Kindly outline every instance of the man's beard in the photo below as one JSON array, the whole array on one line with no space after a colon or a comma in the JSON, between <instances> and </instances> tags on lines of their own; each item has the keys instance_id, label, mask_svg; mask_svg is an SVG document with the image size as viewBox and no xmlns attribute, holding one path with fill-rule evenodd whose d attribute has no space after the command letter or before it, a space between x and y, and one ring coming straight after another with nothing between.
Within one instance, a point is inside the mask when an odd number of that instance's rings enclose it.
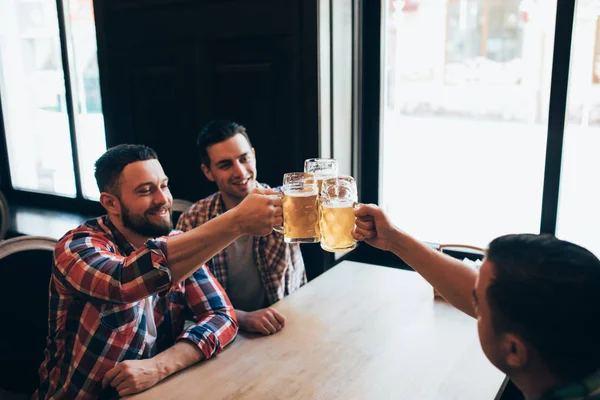
<instances>
[{"instance_id":1,"label":"man's beard","mask_svg":"<svg viewBox=\"0 0 600 400\"><path fill-rule=\"evenodd\" d=\"M167 236L171 231L173 227L172 220L172 212L170 213L168 221L164 221L159 224L156 224L150 221L144 214L140 215L131 213L127 207L121 202L122 214L122 221L124 226L142 236L147 237L154 237ZM150 212L155 211L151 209L145 212Z\"/></svg>"}]
</instances>

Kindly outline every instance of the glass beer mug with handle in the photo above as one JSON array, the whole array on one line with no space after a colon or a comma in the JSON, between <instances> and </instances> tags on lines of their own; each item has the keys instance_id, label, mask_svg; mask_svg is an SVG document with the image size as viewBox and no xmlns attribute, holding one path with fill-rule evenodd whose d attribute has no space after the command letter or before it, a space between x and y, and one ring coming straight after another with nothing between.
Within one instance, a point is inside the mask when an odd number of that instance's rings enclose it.
<instances>
[{"instance_id":1,"label":"glass beer mug with handle","mask_svg":"<svg viewBox=\"0 0 600 400\"><path fill-rule=\"evenodd\" d=\"M284 239L286 243L318 243L320 238L318 228L319 221L318 202L318 192L316 179L314 173L298 172L284 174L283 186L281 190L283 194L283 227L275 227L274 229L284 235Z\"/></svg>"},{"instance_id":2,"label":"glass beer mug with handle","mask_svg":"<svg viewBox=\"0 0 600 400\"><path fill-rule=\"evenodd\" d=\"M337 160L328 158L313 158L305 160L304 171L314 173L317 180L318 188L320 194L323 180L334 177L338 176L338 165Z\"/></svg>"},{"instance_id":3,"label":"glass beer mug with handle","mask_svg":"<svg viewBox=\"0 0 600 400\"><path fill-rule=\"evenodd\" d=\"M323 182L319 200L320 202L320 220L321 246L324 250L332 252L340 252L352 250L356 247L356 242L352 236L352 232L355 225L355 218L354 211L357 204L357 188L355 180L350 176L338 176L338 177L326 179Z\"/></svg>"}]
</instances>

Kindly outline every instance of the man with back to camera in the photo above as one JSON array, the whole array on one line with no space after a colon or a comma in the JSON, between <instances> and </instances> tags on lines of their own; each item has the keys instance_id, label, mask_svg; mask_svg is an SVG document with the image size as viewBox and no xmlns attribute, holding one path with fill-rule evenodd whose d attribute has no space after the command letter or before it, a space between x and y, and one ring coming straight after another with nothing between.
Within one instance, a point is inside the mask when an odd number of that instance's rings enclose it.
<instances>
[{"instance_id":1,"label":"man with back to camera","mask_svg":"<svg viewBox=\"0 0 600 400\"><path fill-rule=\"evenodd\" d=\"M233 308L225 292L203 263L243 234L266 235L282 222L281 201L276 194L265 190L250 194L239 205L199 228L180 234L172 230L170 212L173 199L168 186L168 180L153 150L141 145L121 145L110 149L96 161L95 176L101 192L100 202L108 213L66 233L56 246L50 283L49 330L44 361L40 368L41 385L33 398L58 399L93 399L129 395L146 389L181 369L217 354L235 338L238 326ZM184 319L194 319L194 325L184 330Z\"/></svg>"},{"instance_id":2,"label":"man with back to camera","mask_svg":"<svg viewBox=\"0 0 600 400\"><path fill-rule=\"evenodd\" d=\"M215 255L207 264L211 271L227 292L235 309L241 329L248 332L256 332L266 335L275 333L285 326L285 316L269 306L296 290L306 282L306 274L299 245L285 243L283 235L274 231L263 238L249 235L240 237L224 250ZM229 121L211 121L201 131L196 140L204 175L218 186L218 192L197 202L178 218L177 230L187 231L208 222L222 213L235 207L247 197L254 188L266 188L267 185L258 183L256 179L257 174L255 153L245 128L237 123Z\"/></svg>"},{"instance_id":3,"label":"man with back to camera","mask_svg":"<svg viewBox=\"0 0 600 400\"><path fill-rule=\"evenodd\" d=\"M460 310L477 319L480 342L485 355L497 368L507 374L528 400L567 400L600 399L600 260L584 248L548 235L519 234L499 237L490 243L479 272L472 270L461 262L435 250L396 228L382 210L374 205L363 205L354 212L357 218L354 237L382 250L393 252L419 273L450 303Z\"/></svg>"}]
</instances>

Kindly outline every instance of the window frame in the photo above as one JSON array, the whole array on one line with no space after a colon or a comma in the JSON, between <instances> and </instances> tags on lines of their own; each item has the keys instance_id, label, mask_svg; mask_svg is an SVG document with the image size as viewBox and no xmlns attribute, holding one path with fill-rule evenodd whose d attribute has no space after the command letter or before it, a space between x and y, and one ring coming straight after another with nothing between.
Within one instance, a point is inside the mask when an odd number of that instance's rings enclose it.
<instances>
[{"instance_id":1,"label":"window frame","mask_svg":"<svg viewBox=\"0 0 600 400\"><path fill-rule=\"evenodd\" d=\"M384 26L383 8L389 0L361 0L359 21L359 58L362 62L359 68L359 119L357 132L358 136L358 165L359 189L361 202L379 204L381 199L381 141L382 95L381 84L382 70L381 61ZM539 233L555 235L557 220L563 140L565 130L572 37L576 6L573 0L557 0L557 10L555 24L550 97L542 202ZM359 261L398 267L408 267L403 262L391 254L373 250L362 244L352 259ZM439 244L429 243L434 247Z\"/></svg>"},{"instance_id":2,"label":"window frame","mask_svg":"<svg viewBox=\"0 0 600 400\"><path fill-rule=\"evenodd\" d=\"M49 208L83 214L93 214L102 213L102 208L97 201L87 199L83 195L81 173L79 163L77 141L77 130L74 103L72 69L73 60L69 53L69 45L67 37L67 29L65 7L68 7L65 0L56 0L58 28L65 87L65 96L71 144L76 193L74 198L65 197L57 194L43 193L26 190L15 189L12 183L10 168L6 134L6 128L4 122L2 103L2 96L0 92L0 154L2 154L0 165L0 189L5 195L9 202L21 205L34 207ZM105 136L108 142L105 124Z\"/></svg>"}]
</instances>

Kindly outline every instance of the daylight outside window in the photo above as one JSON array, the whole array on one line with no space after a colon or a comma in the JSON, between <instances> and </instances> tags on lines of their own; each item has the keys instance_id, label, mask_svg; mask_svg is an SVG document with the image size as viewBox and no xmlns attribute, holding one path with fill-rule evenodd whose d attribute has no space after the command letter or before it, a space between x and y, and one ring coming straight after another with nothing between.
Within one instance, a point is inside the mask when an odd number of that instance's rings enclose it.
<instances>
[{"instance_id":1,"label":"daylight outside window","mask_svg":"<svg viewBox=\"0 0 600 400\"><path fill-rule=\"evenodd\" d=\"M15 189L74 197L78 196L75 180L75 161L80 169L82 192L80 196L97 200L98 194L93 175L93 162L106 148L99 85L95 27L91 0L65 0L63 5L64 15L58 15L56 0L2 0L0 7L0 94L12 184ZM70 81L65 83L65 65L63 64L59 18L64 18L64 22ZM70 126L67 103L67 86L71 89L75 126ZM75 142L77 146L78 160L74 160L72 148ZM75 133L76 140L72 141L71 128Z\"/></svg>"},{"instance_id":2,"label":"daylight outside window","mask_svg":"<svg viewBox=\"0 0 600 400\"><path fill-rule=\"evenodd\" d=\"M568 109L564 138L559 203L556 234L559 238L572 241L585 247L600 257L600 191L598 185L600 178L600 159L597 154L600 149L600 2L581 1L577 3L573 34L573 49L571 53L571 61L567 109Z\"/></svg>"},{"instance_id":3,"label":"daylight outside window","mask_svg":"<svg viewBox=\"0 0 600 400\"><path fill-rule=\"evenodd\" d=\"M420 0L388 1L383 9L384 41L382 60L382 160L380 203L398 226L423 240L436 243L457 243L483 246L499 235L518 232L539 232L541 211L556 6L556 0Z\"/></svg>"}]
</instances>

